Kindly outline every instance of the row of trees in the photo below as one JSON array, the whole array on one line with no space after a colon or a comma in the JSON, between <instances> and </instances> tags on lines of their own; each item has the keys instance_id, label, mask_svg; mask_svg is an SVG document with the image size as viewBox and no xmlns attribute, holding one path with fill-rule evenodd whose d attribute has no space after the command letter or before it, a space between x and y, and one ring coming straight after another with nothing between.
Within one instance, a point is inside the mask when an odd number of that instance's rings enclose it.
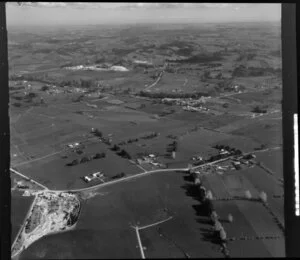
<instances>
[{"instance_id":1,"label":"row of trees","mask_svg":"<svg viewBox=\"0 0 300 260\"><path fill-rule=\"evenodd\" d=\"M130 160L131 158L130 154L125 150L123 148L121 151L117 152L117 156L118 155L123 158L128 159Z\"/></svg>"},{"instance_id":2,"label":"row of trees","mask_svg":"<svg viewBox=\"0 0 300 260\"><path fill-rule=\"evenodd\" d=\"M110 178L112 179L119 179L124 177L127 175L123 172L120 173L115 175Z\"/></svg>"},{"instance_id":3,"label":"row of trees","mask_svg":"<svg viewBox=\"0 0 300 260\"><path fill-rule=\"evenodd\" d=\"M124 149L120 150L122 149L117 145L116 144L110 149L113 151L117 152L117 156L118 155L126 159L131 159L131 157L129 153L125 150Z\"/></svg>"},{"instance_id":4,"label":"row of trees","mask_svg":"<svg viewBox=\"0 0 300 260\"><path fill-rule=\"evenodd\" d=\"M209 96L209 94L205 92L187 93L174 93L158 92L154 92L140 91L139 95L143 97L154 98L161 98L159 99L166 98L192 98L197 99L203 96Z\"/></svg>"},{"instance_id":5,"label":"row of trees","mask_svg":"<svg viewBox=\"0 0 300 260\"><path fill-rule=\"evenodd\" d=\"M207 191L205 187L203 185L199 175L195 173L191 173L194 179L194 185L198 188L199 194L200 203L201 203L203 211L202 212L208 217L210 217L212 225L213 225L213 235L212 239L216 240L216 242L220 243L224 251L225 255L229 256L229 253L226 246L227 235L224 228L223 227L219 220L219 218L212 201L213 200L213 196L211 190ZM232 222L233 221L233 217L230 213L228 216L228 222Z\"/></svg>"},{"instance_id":6,"label":"row of trees","mask_svg":"<svg viewBox=\"0 0 300 260\"><path fill-rule=\"evenodd\" d=\"M252 110L251 112L256 113L267 113L267 110L265 109L263 109L259 106L255 106Z\"/></svg>"},{"instance_id":7,"label":"row of trees","mask_svg":"<svg viewBox=\"0 0 300 260\"><path fill-rule=\"evenodd\" d=\"M239 65L241 66L236 67L232 73L232 76L235 77L242 77L257 76L261 76L272 75L281 76L282 74L282 70L278 68L279 69L269 68L250 67L246 67L243 65Z\"/></svg>"},{"instance_id":8,"label":"row of trees","mask_svg":"<svg viewBox=\"0 0 300 260\"><path fill-rule=\"evenodd\" d=\"M154 133L151 133L140 138L145 139L150 139L154 138L158 136L158 133L156 132L152 132Z\"/></svg>"},{"instance_id":9,"label":"row of trees","mask_svg":"<svg viewBox=\"0 0 300 260\"><path fill-rule=\"evenodd\" d=\"M107 155L103 152L101 153L96 153L95 155L91 156L87 156L83 157L80 159L75 159L71 162L67 163L66 166L74 166L79 164L88 162L92 160L97 159L105 158L106 156Z\"/></svg>"},{"instance_id":10,"label":"row of trees","mask_svg":"<svg viewBox=\"0 0 300 260\"><path fill-rule=\"evenodd\" d=\"M125 145L127 142L128 144L132 143L140 141L139 140L139 138L132 138L125 141L121 141L123 142L118 143L118 145L114 145L111 149L114 151L116 151L120 150L120 147L118 146ZM149 139L154 138L158 136L158 133L154 132L155 133L151 133L151 134L140 137L142 139Z\"/></svg>"}]
</instances>

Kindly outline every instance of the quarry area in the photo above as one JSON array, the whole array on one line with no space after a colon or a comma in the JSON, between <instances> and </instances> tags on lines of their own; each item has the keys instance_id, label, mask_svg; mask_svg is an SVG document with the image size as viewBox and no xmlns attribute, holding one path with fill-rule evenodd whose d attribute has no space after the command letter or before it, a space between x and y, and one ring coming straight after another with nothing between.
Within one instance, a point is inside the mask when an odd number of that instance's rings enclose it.
<instances>
[{"instance_id":1,"label":"quarry area","mask_svg":"<svg viewBox=\"0 0 300 260\"><path fill-rule=\"evenodd\" d=\"M12 257L18 254L43 236L62 231L66 231L72 229L76 224L80 210L80 202L76 196L76 195L69 193L60 193L47 191L45 192L34 192L29 195L36 196L34 200L24 225L16 239L16 240L12 249Z\"/></svg>"}]
</instances>

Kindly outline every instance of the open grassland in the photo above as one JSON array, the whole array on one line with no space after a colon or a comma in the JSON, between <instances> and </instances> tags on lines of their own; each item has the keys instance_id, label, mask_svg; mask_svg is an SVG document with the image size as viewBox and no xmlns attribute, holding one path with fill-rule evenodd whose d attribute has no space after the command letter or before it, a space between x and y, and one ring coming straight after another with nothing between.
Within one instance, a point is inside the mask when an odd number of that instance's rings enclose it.
<instances>
[{"instance_id":1,"label":"open grassland","mask_svg":"<svg viewBox=\"0 0 300 260\"><path fill-rule=\"evenodd\" d=\"M283 153L282 149L279 149L279 150L263 152L261 153L257 153L257 160L261 161L265 165L274 173L277 178L283 178Z\"/></svg>"},{"instance_id":2,"label":"open grassland","mask_svg":"<svg viewBox=\"0 0 300 260\"><path fill-rule=\"evenodd\" d=\"M176 25L158 25L74 28L62 31L52 31L33 29L32 33L9 31L11 148L11 164L14 169L54 190L86 188L102 183L100 179L85 183L80 177L101 171L106 175L106 182L117 174L134 175L159 167L146 162L139 167L129 160L121 157L111 148L117 144L134 159L141 158L143 154L155 154L158 161L171 168L186 167L195 155L207 158L220 152L212 146L218 144L240 149L243 153L282 145L281 103L282 99L280 36L280 25L270 24L246 24L184 26ZM189 176L181 172L156 172L149 176L115 183L98 189L98 195L82 201L82 210L75 230L44 237L33 244L21 254L20 259L111 258L140 258L144 253L146 258L224 257L219 245L213 238L211 220L203 213L196 187ZM284 224L282 176L282 150L273 150L268 152L255 152L258 165L252 168L225 171L221 174L210 173L201 179L205 187L213 192L215 207L229 239L228 246L231 257L267 257L284 255L282 227L278 224ZM13 206L16 210L13 230L15 234L27 205L21 202L30 198L21 197L13 193ZM111 71L69 70L64 67L93 64L109 67L113 65L126 67L128 71ZM106 157L71 166L65 165L85 157L92 157L96 153L105 153ZM255 200L263 190L269 199L267 205ZM67 148L67 144L81 142L80 152ZM164 97L180 98L180 102L164 104ZM91 132L92 128L99 130L104 138L95 137ZM173 142L177 142L175 158L170 157ZM246 201L243 197L247 189L254 199ZM143 139L143 135L154 132L158 135L153 138ZM210 109L191 113L193 105L195 110L201 106ZM229 213L233 215L233 223L226 222ZM135 60L146 61L152 65L137 64ZM278 237L270 239L262 237L269 234ZM201 95L210 95L208 99L200 99ZM247 236L254 240L243 240ZM253 113L265 110L263 114Z\"/></svg>"},{"instance_id":3,"label":"open grassland","mask_svg":"<svg viewBox=\"0 0 300 260\"><path fill-rule=\"evenodd\" d=\"M11 228L12 226L11 240L12 244L16 237L16 236L20 229L24 221L28 211L34 198L33 196L22 196L23 192L15 190L11 194Z\"/></svg>"},{"instance_id":4,"label":"open grassland","mask_svg":"<svg viewBox=\"0 0 300 260\"><path fill-rule=\"evenodd\" d=\"M88 250L88 256L92 258L112 258L121 256L127 258L131 257L136 258L140 257L137 238L133 226L138 226L144 253L147 258L166 257L183 257L187 254L191 257L222 257L219 246L209 239L211 226L208 218L204 216L200 209L198 200L192 195L191 190L193 185L181 172L161 173L99 189L98 195L84 202L80 218L75 230L70 232L46 237L38 241L22 253L21 259L32 257L51 258L60 255L66 255L79 257L84 255L84 250ZM281 233L269 214L260 202L250 201L215 201L215 207L227 232L229 238L247 236L258 236L266 233L279 234ZM244 241L243 251L236 247L240 246L240 240L229 242L229 249L233 256L279 256L279 250L272 250L273 247L279 245L264 240ZM221 189L216 181L208 182L214 194ZM50 244L59 243L58 251L52 252L46 249ZM234 222L230 224L224 220L230 212L234 217ZM217 196L229 196L225 189ZM250 250L250 245L255 245L256 250Z\"/></svg>"}]
</instances>

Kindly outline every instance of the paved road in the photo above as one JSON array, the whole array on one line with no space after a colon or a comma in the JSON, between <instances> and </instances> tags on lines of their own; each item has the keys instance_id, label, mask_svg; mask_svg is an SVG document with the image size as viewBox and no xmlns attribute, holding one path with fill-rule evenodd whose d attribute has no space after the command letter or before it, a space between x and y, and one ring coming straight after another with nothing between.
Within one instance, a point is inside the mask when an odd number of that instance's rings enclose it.
<instances>
[{"instance_id":1,"label":"paved road","mask_svg":"<svg viewBox=\"0 0 300 260\"><path fill-rule=\"evenodd\" d=\"M61 192L78 192L91 190L106 186L112 185L118 183L128 181L142 177L148 175L159 172L163 172L182 171L187 171L190 169L186 168L172 168L168 169L160 169L148 171L145 171L141 173L123 178L103 183L93 186L85 188L69 190L49 190L48 188L41 184L31 179L34 182L40 186L50 191ZM219 162L225 161L234 157L234 155L222 159L207 163L197 166L192 167L193 170L206 166L218 163ZM245 154L252 153L258 153L265 152L271 150L276 150L282 148L280 147L274 147L272 148L267 148L263 150L253 151L245 153ZM25 178L29 178L28 177L15 170L11 168L11 171L15 172L15 173L20 175ZM40 159L42 158L38 158L36 159Z\"/></svg>"}]
</instances>

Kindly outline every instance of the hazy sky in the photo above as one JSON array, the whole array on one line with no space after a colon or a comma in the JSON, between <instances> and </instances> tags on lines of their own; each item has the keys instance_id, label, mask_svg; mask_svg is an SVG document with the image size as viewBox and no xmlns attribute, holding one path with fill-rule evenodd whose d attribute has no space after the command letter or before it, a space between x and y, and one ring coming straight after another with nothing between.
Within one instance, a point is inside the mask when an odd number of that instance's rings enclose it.
<instances>
[{"instance_id":1,"label":"hazy sky","mask_svg":"<svg viewBox=\"0 0 300 260\"><path fill-rule=\"evenodd\" d=\"M112 3L83 3L77 2L73 3L69 2L46 2L24 3L21 7L15 2L10 2L6 4L7 10L7 25L65 25L80 24L84 25L89 24L101 24L114 23L118 24L131 23L146 23L153 22L157 23L174 22L225 22L248 21L280 21L281 17L281 4L249 4L203 3Z\"/></svg>"}]
</instances>

